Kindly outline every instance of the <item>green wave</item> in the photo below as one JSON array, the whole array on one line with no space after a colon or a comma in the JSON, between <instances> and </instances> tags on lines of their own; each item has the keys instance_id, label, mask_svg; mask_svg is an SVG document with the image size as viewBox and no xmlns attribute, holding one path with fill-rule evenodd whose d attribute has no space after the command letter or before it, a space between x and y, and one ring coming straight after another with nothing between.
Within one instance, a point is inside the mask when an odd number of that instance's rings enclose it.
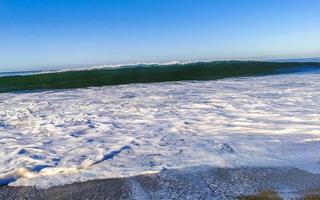
<instances>
[{"instance_id":1,"label":"green wave","mask_svg":"<svg viewBox=\"0 0 320 200\"><path fill-rule=\"evenodd\" d=\"M320 63L314 62L301 63L297 62L267 62L245 61L218 61L214 62L202 62L183 64L161 65L144 65L126 66L114 68L92 69L88 70L70 71L47 73L29 75L0 77L0 92L9 92L31 90L65 89L74 88L80 88L96 86L114 85L136 83L148 83L174 81L193 80L210 80L233 77L254 76L271 75L276 74L301 72L320 69Z\"/></svg>"}]
</instances>

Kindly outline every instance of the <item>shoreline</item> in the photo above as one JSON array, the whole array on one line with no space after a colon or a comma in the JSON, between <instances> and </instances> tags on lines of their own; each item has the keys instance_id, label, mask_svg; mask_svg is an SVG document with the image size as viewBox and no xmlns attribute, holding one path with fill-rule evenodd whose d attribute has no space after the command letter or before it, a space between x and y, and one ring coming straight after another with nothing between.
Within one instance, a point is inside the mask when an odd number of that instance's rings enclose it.
<instances>
[{"instance_id":1,"label":"shoreline","mask_svg":"<svg viewBox=\"0 0 320 200\"><path fill-rule=\"evenodd\" d=\"M33 199L38 200L47 199L51 200L60 199L237 199L242 196L246 196L255 194L265 190L271 190L277 192L283 199L296 198L300 198L311 191L317 191L320 187L320 174L315 174L295 168L287 167L253 167L231 168L218 168L207 166L200 166L196 167L188 167L180 169L168 169L155 174L146 174L124 178L117 178L96 180L52 187L47 189L38 189L34 187L12 186L0 186L0 199Z\"/></svg>"}]
</instances>

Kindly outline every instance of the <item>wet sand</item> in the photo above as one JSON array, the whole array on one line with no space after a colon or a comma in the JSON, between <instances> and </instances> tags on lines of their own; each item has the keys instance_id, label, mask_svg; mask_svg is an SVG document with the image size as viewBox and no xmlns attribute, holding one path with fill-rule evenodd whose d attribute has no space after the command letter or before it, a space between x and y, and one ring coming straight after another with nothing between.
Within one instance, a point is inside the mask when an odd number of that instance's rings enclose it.
<instances>
[{"instance_id":1,"label":"wet sand","mask_svg":"<svg viewBox=\"0 0 320 200\"><path fill-rule=\"evenodd\" d=\"M39 189L32 187L16 187L4 186L0 187L0 199L40 199L45 199L49 200L62 199L78 200L85 199L167 199L236 199L242 195L250 195L261 191L270 189L277 192L282 198L287 199L300 197L309 192L320 188L320 174L314 174L294 168L233 168L214 168L206 166L175 169L165 170L156 174L146 174L133 177L123 178L97 180L54 187L46 189Z\"/></svg>"}]
</instances>

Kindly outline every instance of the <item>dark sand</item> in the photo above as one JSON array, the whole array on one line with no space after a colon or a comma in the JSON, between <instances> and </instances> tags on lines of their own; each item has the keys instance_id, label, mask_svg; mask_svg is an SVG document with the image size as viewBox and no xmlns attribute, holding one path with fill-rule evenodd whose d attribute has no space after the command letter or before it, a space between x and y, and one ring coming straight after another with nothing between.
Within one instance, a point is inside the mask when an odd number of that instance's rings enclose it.
<instances>
[{"instance_id":1,"label":"dark sand","mask_svg":"<svg viewBox=\"0 0 320 200\"><path fill-rule=\"evenodd\" d=\"M11 199L29 199L36 200L41 199L45 200L62 199L72 199L76 200L89 199L174 199L238 199L239 196L253 194L261 191L270 189L277 192L283 199L295 198L316 190L320 188L320 174L314 174L293 168L238 168L232 169L218 168L214 168L206 166L166 170L157 174L141 175L133 177L99 180L77 183L45 189L39 189L32 187L16 187L4 186L0 187L0 199L10 200Z\"/></svg>"}]
</instances>

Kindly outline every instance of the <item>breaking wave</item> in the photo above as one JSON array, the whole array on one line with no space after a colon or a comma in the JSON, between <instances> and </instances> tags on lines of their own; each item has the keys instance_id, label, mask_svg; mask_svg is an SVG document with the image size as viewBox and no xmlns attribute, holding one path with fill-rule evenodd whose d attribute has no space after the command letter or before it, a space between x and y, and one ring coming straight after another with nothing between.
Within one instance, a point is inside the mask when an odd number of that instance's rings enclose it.
<instances>
[{"instance_id":1,"label":"breaking wave","mask_svg":"<svg viewBox=\"0 0 320 200\"><path fill-rule=\"evenodd\" d=\"M117 67L98 68L94 69L66 71L42 73L15 75L11 75L0 77L0 92L9 92L31 90L64 89L89 87L111 85L115 85L135 83L146 83L191 80L211 80L231 77L254 76L269 75L319 70L320 68L320 63L314 62L269 62L247 61L215 61L213 62L202 62L182 64L175 63L166 65L154 64L142 64Z\"/></svg>"}]
</instances>

